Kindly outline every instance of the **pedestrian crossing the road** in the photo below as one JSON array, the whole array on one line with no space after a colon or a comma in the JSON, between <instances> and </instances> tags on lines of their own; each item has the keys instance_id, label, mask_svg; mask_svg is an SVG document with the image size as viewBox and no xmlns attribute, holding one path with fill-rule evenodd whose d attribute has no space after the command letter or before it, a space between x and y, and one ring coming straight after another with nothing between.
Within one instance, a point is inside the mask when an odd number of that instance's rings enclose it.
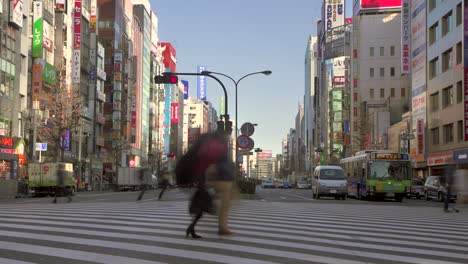
<instances>
[{"instance_id":1,"label":"pedestrian crossing the road","mask_svg":"<svg viewBox=\"0 0 468 264\"><path fill-rule=\"evenodd\" d=\"M203 238L197 240L185 237L185 230L191 220L187 212L187 202L173 201L146 201L148 202L51 204L32 204L0 205L0 264L61 263L110 263L114 264L205 263L259 264L276 263L468 263L468 216L464 214L443 214L441 208L422 208L395 206L300 203L266 203L258 201L240 201L231 211L230 226L236 235L223 237L217 235L217 219L213 216L204 216L197 226L197 231Z\"/></svg>"}]
</instances>

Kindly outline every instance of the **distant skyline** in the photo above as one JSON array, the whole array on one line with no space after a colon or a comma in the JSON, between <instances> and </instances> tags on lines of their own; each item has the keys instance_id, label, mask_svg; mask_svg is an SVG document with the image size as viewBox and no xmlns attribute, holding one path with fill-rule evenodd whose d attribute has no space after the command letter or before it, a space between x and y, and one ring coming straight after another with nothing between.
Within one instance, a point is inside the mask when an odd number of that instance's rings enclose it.
<instances>
[{"instance_id":1,"label":"distant skyline","mask_svg":"<svg viewBox=\"0 0 468 264\"><path fill-rule=\"evenodd\" d=\"M321 14L322 1L316 0L275 1L259 0L245 0L227 1L205 0L192 1L182 0L151 0L151 5L159 20L159 37L161 42L171 42L177 51L177 72L196 72L198 65L206 66L209 71L221 72L237 79L251 72L269 70L273 72L270 76L256 75L248 77L240 82L238 91L239 113L239 123L250 122L258 124L254 135L255 147L273 151L273 155L281 154L281 143L294 123L299 103L303 102L305 86L305 53L309 36L316 34L316 24ZM212 79L207 79L207 98L217 109L219 97L223 95L221 87ZM235 120L235 95L233 82L220 76L228 91L230 120ZM184 77L189 83L189 96L197 97L197 77ZM346 7L347 18L351 16L352 0L348 0Z\"/></svg>"}]
</instances>

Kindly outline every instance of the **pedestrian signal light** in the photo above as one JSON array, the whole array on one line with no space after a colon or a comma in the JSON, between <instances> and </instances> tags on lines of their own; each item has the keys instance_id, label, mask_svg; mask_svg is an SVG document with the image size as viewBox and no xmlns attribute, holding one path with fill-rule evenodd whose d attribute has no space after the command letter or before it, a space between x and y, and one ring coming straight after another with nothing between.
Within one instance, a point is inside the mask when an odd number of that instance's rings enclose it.
<instances>
[{"instance_id":1,"label":"pedestrian signal light","mask_svg":"<svg viewBox=\"0 0 468 264\"><path fill-rule=\"evenodd\" d=\"M161 75L156 75L154 78L154 82L157 84L177 84L178 82L178 77L174 75L167 75L159 76Z\"/></svg>"},{"instance_id":2,"label":"pedestrian signal light","mask_svg":"<svg viewBox=\"0 0 468 264\"><path fill-rule=\"evenodd\" d=\"M230 121L226 121L225 126L225 130L226 134L231 135L232 131L232 122Z\"/></svg>"}]
</instances>

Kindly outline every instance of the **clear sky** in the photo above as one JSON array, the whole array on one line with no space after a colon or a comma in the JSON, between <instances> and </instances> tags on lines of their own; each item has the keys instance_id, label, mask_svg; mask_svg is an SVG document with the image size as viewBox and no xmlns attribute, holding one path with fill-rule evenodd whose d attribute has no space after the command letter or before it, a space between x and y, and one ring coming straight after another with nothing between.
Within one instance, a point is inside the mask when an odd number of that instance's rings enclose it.
<instances>
[{"instance_id":1,"label":"clear sky","mask_svg":"<svg viewBox=\"0 0 468 264\"><path fill-rule=\"evenodd\" d=\"M316 34L316 22L320 16L321 0L189 0L151 0L151 6L159 18L159 35L160 41L172 43L177 53L177 72L196 72L198 65L206 66L208 70L224 73L236 79L255 71L269 70L273 72L270 76L258 75L251 76L241 81L238 87L238 99L239 123L250 122L258 124L254 136L255 146L267 150L272 150L274 155L281 153L281 142L289 130L293 126L299 103L303 101L304 89L304 70L305 51L309 36ZM207 88L207 98L218 108L219 98L222 94L222 90L215 80L208 79ZM229 113L233 121L235 116L234 86L231 80L222 79L228 90ZM196 97L197 82L196 77L183 78L189 80L189 95ZM346 13L349 18L352 0L348 0Z\"/></svg>"}]
</instances>

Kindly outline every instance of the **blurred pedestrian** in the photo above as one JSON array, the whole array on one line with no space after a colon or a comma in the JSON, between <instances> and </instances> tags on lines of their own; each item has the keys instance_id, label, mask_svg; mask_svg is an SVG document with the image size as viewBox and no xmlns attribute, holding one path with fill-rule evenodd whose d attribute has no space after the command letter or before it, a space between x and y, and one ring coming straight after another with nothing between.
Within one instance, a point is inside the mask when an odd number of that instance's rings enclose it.
<instances>
[{"instance_id":1,"label":"blurred pedestrian","mask_svg":"<svg viewBox=\"0 0 468 264\"><path fill-rule=\"evenodd\" d=\"M449 166L445 171L444 176L445 179L446 193L444 201L444 212L447 213L454 212L458 213L460 211L459 210L455 208L455 202L452 208L452 210L449 209L449 205L451 201L452 195L454 191L454 175L456 170L455 170L453 166Z\"/></svg>"},{"instance_id":2,"label":"blurred pedestrian","mask_svg":"<svg viewBox=\"0 0 468 264\"><path fill-rule=\"evenodd\" d=\"M57 174L57 185L56 187L54 201L53 199L52 203L57 203L57 197L60 196L67 196L69 204L72 200L70 191L67 187L65 181L66 183L66 177L68 172L64 169L64 164L60 164L58 165Z\"/></svg>"},{"instance_id":3,"label":"blurred pedestrian","mask_svg":"<svg viewBox=\"0 0 468 264\"><path fill-rule=\"evenodd\" d=\"M216 132L201 146L199 154L204 159L208 160L210 164L206 170L205 175L207 179L207 184L213 187L216 191L217 196L220 198L219 214L218 219L218 235L231 235L233 234L228 227L228 216L231 203L234 177L234 170L228 154L228 142L225 134L220 132Z\"/></svg>"},{"instance_id":4,"label":"blurred pedestrian","mask_svg":"<svg viewBox=\"0 0 468 264\"><path fill-rule=\"evenodd\" d=\"M168 169L164 169L162 172L162 178L159 185L160 185L161 189L160 193L159 194L158 199L161 200L163 195L166 190L166 189L170 187L170 183L169 179L171 178L171 174Z\"/></svg>"},{"instance_id":5,"label":"blurred pedestrian","mask_svg":"<svg viewBox=\"0 0 468 264\"><path fill-rule=\"evenodd\" d=\"M150 172L148 168L141 168L139 172L140 186L141 191L137 199L137 201L140 201L143 197L146 190L149 186L149 178Z\"/></svg>"}]
</instances>

